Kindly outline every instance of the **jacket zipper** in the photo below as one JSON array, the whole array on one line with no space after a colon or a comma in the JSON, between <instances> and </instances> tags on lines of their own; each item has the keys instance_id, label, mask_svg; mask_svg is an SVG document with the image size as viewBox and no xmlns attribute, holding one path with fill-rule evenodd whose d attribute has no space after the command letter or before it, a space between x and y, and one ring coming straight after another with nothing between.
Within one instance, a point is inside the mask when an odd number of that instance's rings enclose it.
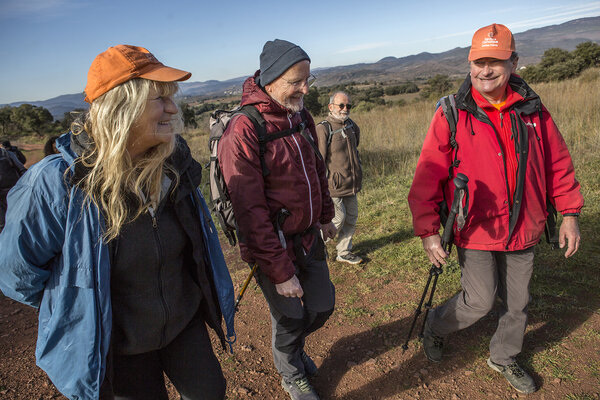
<instances>
[{"instance_id":1,"label":"jacket zipper","mask_svg":"<svg viewBox=\"0 0 600 400\"><path fill-rule=\"evenodd\" d=\"M155 240L158 260L158 293L163 307L164 321L160 342L160 347L163 347L166 343L166 328L168 319L168 307L164 298L162 279L163 259L162 249L162 245L158 234L158 230L157 217L158 211L151 213L153 232ZM161 207L159 205L159 210Z\"/></svg>"},{"instance_id":2,"label":"jacket zipper","mask_svg":"<svg viewBox=\"0 0 600 400\"><path fill-rule=\"evenodd\" d=\"M510 221L512 217L512 208L509 201L510 195L510 191L508 182L506 160L504 152L500 143L501 143L498 132L493 124L489 119L485 113L486 112L480 113L484 118L483 122L489 125L493 130L500 148L501 150L500 154L502 157L505 177L506 192L508 196L507 201L509 205L509 224L510 226ZM506 243L505 248L507 248L509 242L513 232L509 232ZM502 127L502 112L500 115L501 123Z\"/></svg>"},{"instance_id":3,"label":"jacket zipper","mask_svg":"<svg viewBox=\"0 0 600 400\"><path fill-rule=\"evenodd\" d=\"M301 149L296 139L295 135L291 136L295 143L298 149L303 170L308 186L308 192L310 212L310 218L309 223L306 229L310 228L312 224L313 216L312 194L312 190L310 182L308 176L303 158ZM288 119L291 129L293 125L291 121L290 114L287 114Z\"/></svg>"},{"instance_id":4,"label":"jacket zipper","mask_svg":"<svg viewBox=\"0 0 600 400\"><path fill-rule=\"evenodd\" d=\"M352 151L350 137L347 135L346 139L348 152L348 156L350 161L351 169L351 175L353 192L354 196L357 192L357 188L355 176L355 165L354 161L352 157Z\"/></svg>"}]
</instances>

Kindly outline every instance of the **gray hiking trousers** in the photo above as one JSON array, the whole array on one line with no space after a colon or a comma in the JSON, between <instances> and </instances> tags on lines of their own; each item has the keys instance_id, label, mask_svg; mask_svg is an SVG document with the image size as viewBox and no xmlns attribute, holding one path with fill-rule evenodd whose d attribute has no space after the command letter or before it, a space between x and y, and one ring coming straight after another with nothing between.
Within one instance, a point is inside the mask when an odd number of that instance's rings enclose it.
<instances>
[{"instance_id":1,"label":"gray hiking trousers","mask_svg":"<svg viewBox=\"0 0 600 400\"><path fill-rule=\"evenodd\" d=\"M490 342L490 357L493 362L502 365L507 365L515 361L515 357L521 352L527 320L527 307L529 300L529 284L533 269L534 249L532 247L521 251L505 252L485 251L457 248L459 261L461 268L461 285L463 290L443 305L430 312L428 323L434 335L444 336L473 324L492 310L497 296L501 299L501 304L497 329Z\"/></svg>"},{"instance_id":2,"label":"gray hiking trousers","mask_svg":"<svg viewBox=\"0 0 600 400\"><path fill-rule=\"evenodd\" d=\"M356 195L349 195L351 196L337 197L332 197L335 209L335 215L332 221L337 229L337 246L336 244L337 255L341 256L349 254L352 249L352 237L355 231L358 217L358 204Z\"/></svg>"},{"instance_id":3,"label":"gray hiking trousers","mask_svg":"<svg viewBox=\"0 0 600 400\"><path fill-rule=\"evenodd\" d=\"M275 286L266 276L259 271L256 277L270 309L272 326L272 352L275 366L284 379L290 381L306 375L300 354L304 351L305 338L311 333L322 327L333 312L335 300L335 289L329 277L329 272L325 255L324 243L319 235L315 235L315 240L305 259L306 266L302 267L296 266L296 273L305 295L302 299L282 296L277 293Z\"/></svg>"}]
</instances>

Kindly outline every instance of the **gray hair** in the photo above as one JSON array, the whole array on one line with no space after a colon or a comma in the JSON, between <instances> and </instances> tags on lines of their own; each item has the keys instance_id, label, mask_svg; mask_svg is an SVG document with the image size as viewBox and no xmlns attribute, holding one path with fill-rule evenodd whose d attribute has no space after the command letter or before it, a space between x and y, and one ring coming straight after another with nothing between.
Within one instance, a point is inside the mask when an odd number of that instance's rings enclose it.
<instances>
[{"instance_id":1,"label":"gray hair","mask_svg":"<svg viewBox=\"0 0 600 400\"><path fill-rule=\"evenodd\" d=\"M329 100L329 104L334 104L334 99L338 94L345 95L349 100L350 98L350 97L346 92L340 91L336 91L331 95Z\"/></svg>"}]
</instances>

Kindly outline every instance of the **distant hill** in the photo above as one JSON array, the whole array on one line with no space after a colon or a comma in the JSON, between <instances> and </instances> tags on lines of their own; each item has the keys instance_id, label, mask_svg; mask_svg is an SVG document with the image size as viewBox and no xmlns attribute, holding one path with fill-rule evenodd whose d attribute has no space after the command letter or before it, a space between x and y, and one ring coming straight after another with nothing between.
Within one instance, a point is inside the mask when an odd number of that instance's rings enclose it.
<instances>
[{"instance_id":1,"label":"distant hill","mask_svg":"<svg viewBox=\"0 0 600 400\"><path fill-rule=\"evenodd\" d=\"M438 74L444 74L452 76L464 75L468 72L467 58L469 47L464 47L433 54L425 52L400 58L390 56L373 63L365 63L327 68L319 68L312 71L318 77L317 86L328 86L355 81L411 81L428 78ZM539 62L546 49L556 47L571 51L580 43L590 41L600 43L600 17L591 17L569 21L565 23L538 28L515 34L516 47L520 56L519 65L523 66ZM246 77L240 77L224 81L211 80L203 82L180 82L181 97L212 97L237 94L241 93L241 86ZM83 93L58 96L49 100L32 102L24 101L7 104L11 107L26 103L47 108L56 119L61 119L65 113L76 108L87 108Z\"/></svg>"},{"instance_id":2,"label":"distant hill","mask_svg":"<svg viewBox=\"0 0 600 400\"><path fill-rule=\"evenodd\" d=\"M315 74L318 78L317 85L328 86L353 81L388 81L393 80L410 81L418 79L426 79L437 74L456 75L465 75L468 71L467 57L470 47L463 47L435 54L425 52L401 58L391 57L386 57L373 64L359 64L335 67L318 70ZM571 51L580 43L588 41L600 43L600 17L593 17L574 20L561 24L538 28L515 34L516 49L519 54L519 66L538 63L547 49L556 47Z\"/></svg>"},{"instance_id":3,"label":"distant hill","mask_svg":"<svg viewBox=\"0 0 600 400\"><path fill-rule=\"evenodd\" d=\"M30 104L39 107L43 107L49 110L55 120L59 120L64 117L64 113L77 109L87 109L89 104L84 101L85 96L82 92L75 94L68 94L42 101L24 101L1 105L0 107L6 106L17 107L23 104Z\"/></svg>"}]
</instances>

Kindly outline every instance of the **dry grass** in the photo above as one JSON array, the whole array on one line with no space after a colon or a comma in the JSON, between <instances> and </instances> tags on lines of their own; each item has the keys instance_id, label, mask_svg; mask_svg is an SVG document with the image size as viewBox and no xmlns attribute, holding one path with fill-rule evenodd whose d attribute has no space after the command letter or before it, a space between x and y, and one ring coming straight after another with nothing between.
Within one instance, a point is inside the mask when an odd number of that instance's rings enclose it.
<instances>
[{"instance_id":1,"label":"dry grass","mask_svg":"<svg viewBox=\"0 0 600 400\"><path fill-rule=\"evenodd\" d=\"M352 117L361 128L361 137L360 150L364 168L369 176L383 177L398 174L405 176L412 174L428 127L435 110L435 103L420 101L401 106L387 107L379 107L367 112L354 112ZM600 150L600 74L598 68L588 71L579 78L574 80L533 85L533 89L540 95L544 104L551 113L576 159L585 159L585 154L594 154ZM208 159L208 121L202 121L200 128L187 131L185 135L196 158L204 162Z\"/></svg>"},{"instance_id":2,"label":"dry grass","mask_svg":"<svg viewBox=\"0 0 600 400\"><path fill-rule=\"evenodd\" d=\"M416 102L404 106L387 108L381 107L368 112L353 114L353 118L361 128L361 141L360 148L363 164L369 176L385 176L391 174L412 174L428 127L436 107L430 102ZM585 159L585 154L595 154L600 150L600 75L597 69L588 72L575 80L534 85L533 89L541 96L543 102L550 112L561 131L572 153L579 159Z\"/></svg>"}]
</instances>

